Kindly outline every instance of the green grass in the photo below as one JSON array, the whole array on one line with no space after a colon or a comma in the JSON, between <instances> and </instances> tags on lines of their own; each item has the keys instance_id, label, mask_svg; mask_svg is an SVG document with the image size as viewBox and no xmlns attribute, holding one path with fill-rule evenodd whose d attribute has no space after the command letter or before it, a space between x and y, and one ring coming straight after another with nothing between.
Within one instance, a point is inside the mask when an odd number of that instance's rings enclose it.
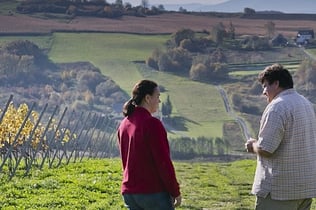
<instances>
[{"instance_id":1,"label":"green grass","mask_svg":"<svg viewBox=\"0 0 316 210\"><path fill-rule=\"evenodd\" d=\"M2 46L10 42L18 40L28 40L36 44L40 49L44 49L46 50L51 48L52 42L52 37L48 35L46 36L0 36L0 46Z\"/></svg>"},{"instance_id":2,"label":"green grass","mask_svg":"<svg viewBox=\"0 0 316 210\"><path fill-rule=\"evenodd\" d=\"M240 77L247 76L252 76L250 75L256 76L265 68L261 66L259 67L261 68L256 67L256 65L252 65L250 64L246 66L247 70L243 70L245 69L245 65L240 65L239 69L235 67L237 69L235 70L230 72L229 75L232 76L242 76ZM297 61L293 62L289 61L290 62L280 62L283 66L289 70L289 71L294 73L299 67L300 63ZM268 65L270 65L269 63Z\"/></svg>"},{"instance_id":3,"label":"green grass","mask_svg":"<svg viewBox=\"0 0 316 210\"><path fill-rule=\"evenodd\" d=\"M119 159L84 159L83 162L72 163L68 165L55 169L33 170L29 177L14 177L12 181L7 181L4 175L0 180L1 184L0 205L1 209L92 209L100 209L109 210L124 209L122 199L120 195L121 171L121 163ZM183 203L179 210L221 209L225 210L234 209L249 209L253 206L254 198L249 192L253 178L255 160L246 160L228 163L219 163L175 162L175 167L183 198Z\"/></svg>"},{"instance_id":4,"label":"green grass","mask_svg":"<svg viewBox=\"0 0 316 210\"><path fill-rule=\"evenodd\" d=\"M77 34L69 33L54 33L53 42L49 55L52 60L56 62L66 62L89 61L99 68L107 76L111 77L126 93L130 94L132 88L136 81L145 78L151 79L156 81L161 85L165 87L169 96L173 106L173 117L181 117L183 123L180 130L176 132L170 132L170 136L183 136L196 137L200 136L213 137L222 137L222 126L224 121L230 119L225 111L222 99L214 86L189 80L189 79L163 72L150 71L141 69L132 61L146 60L152 53L155 48L164 49L165 42L170 38L169 35L139 35L84 33Z\"/></svg>"},{"instance_id":5,"label":"green grass","mask_svg":"<svg viewBox=\"0 0 316 210\"><path fill-rule=\"evenodd\" d=\"M167 35L152 36L144 35L134 35L110 33L106 34L98 33L55 33L53 37L53 44L49 55L52 60L56 62L66 62L89 61L99 68L105 75L110 77L124 90L129 94L135 82L142 78L132 61L143 60L150 56L153 50L157 48L163 48L164 44L168 37Z\"/></svg>"},{"instance_id":6,"label":"green grass","mask_svg":"<svg viewBox=\"0 0 316 210\"><path fill-rule=\"evenodd\" d=\"M81 162L72 163L68 165L63 165L57 169L44 168L42 171L33 169L28 177L16 176L9 182L3 172L0 177L0 208L3 210L19 209L50 210L64 209L75 210L79 209L90 210L116 210L125 209L120 192L121 176L121 161L117 158L111 159L85 159ZM254 208L255 196L250 194L256 164L255 157L253 159L222 163L210 162L174 162L176 173L180 186L183 199L182 206L176 209L179 210L250 210ZM315 203L313 203L312 209L316 209Z\"/></svg>"},{"instance_id":7,"label":"green grass","mask_svg":"<svg viewBox=\"0 0 316 210\"><path fill-rule=\"evenodd\" d=\"M111 78L129 95L134 84L139 80L145 78L151 79L156 81L167 90L162 95L162 102L169 94L173 109L172 117L177 120L176 124L168 126L170 130L169 135L170 138L182 136L195 137L203 136L208 137L222 137L222 127L225 122L233 119L226 113L223 102L215 86L190 80L186 78L178 76L165 72L160 72L148 70L133 62L134 61L144 61L151 55L154 49L165 49L165 42L170 39L170 35L138 35L115 33L54 33L52 37L45 36L31 37L0 37L0 44L6 41L18 39L28 39L38 44L41 48L50 49L49 54L50 59L58 63L67 62L88 61L100 69L103 74ZM244 64L236 64L232 66L237 70L231 73L232 76L241 77L248 75L257 75L263 65L258 63L253 65L253 70L249 69L249 65L247 65L247 71L243 70ZM297 61L284 61L284 63L292 72L298 67Z\"/></svg>"},{"instance_id":8,"label":"green grass","mask_svg":"<svg viewBox=\"0 0 316 210\"><path fill-rule=\"evenodd\" d=\"M25 178L21 177L15 177L9 182L4 175L1 178L1 186L0 205L1 209L92 209L112 209L112 205L116 209L122 209L123 205L121 201L121 197L119 193L119 189L121 177L121 169L118 160L110 160L85 161L81 163L74 163L67 166L56 169L33 170L30 176Z\"/></svg>"},{"instance_id":9,"label":"green grass","mask_svg":"<svg viewBox=\"0 0 316 210\"><path fill-rule=\"evenodd\" d=\"M1 4L0 9L0 14L4 15L8 15L10 10L11 12L12 10L12 12L16 10L16 6L20 5L19 4L19 2L18 1L8 0L6 1L1 1L0 4Z\"/></svg>"}]
</instances>

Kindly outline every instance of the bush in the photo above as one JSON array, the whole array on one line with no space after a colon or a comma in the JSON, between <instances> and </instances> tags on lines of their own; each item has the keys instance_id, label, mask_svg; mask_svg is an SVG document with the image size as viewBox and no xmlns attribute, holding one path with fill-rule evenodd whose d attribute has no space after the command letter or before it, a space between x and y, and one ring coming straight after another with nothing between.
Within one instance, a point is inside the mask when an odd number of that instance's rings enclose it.
<instances>
[{"instance_id":1,"label":"bush","mask_svg":"<svg viewBox=\"0 0 316 210\"><path fill-rule=\"evenodd\" d=\"M94 93L96 92L96 86L100 83L104 81L104 79L100 73L98 72L90 71L86 71L88 72L83 72L79 75L78 82L79 87L81 91L89 90Z\"/></svg>"},{"instance_id":2,"label":"bush","mask_svg":"<svg viewBox=\"0 0 316 210\"><path fill-rule=\"evenodd\" d=\"M201 80L206 78L209 77L208 74L208 69L203 63L200 63L192 65L191 69L190 70L190 79L195 80Z\"/></svg>"},{"instance_id":3,"label":"bush","mask_svg":"<svg viewBox=\"0 0 316 210\"><path fill-rule=\"evenodd\" d=\"M193 40L195 35L195 32L193 30L189 29L182 29L172 34L172 41L176 44L174 45L179 46L182 40L186 39Z\"/></svg>"},{"instance_id":4,"label":"bush","mask_svg":"<svg viewBox=\"0 0 316 210\"><path fill-rule=\"evenodd\" d=\"M194 44L191 39L183 39L180 43L180 47L186 50L191 51L195 51L196 48Z\"/></svg>"},{"instance_id":5,"label":"bush","mask_svg":"<svg viewBox=\"0 0 316 210\"><path fill-rule=\"evenodd\" d=\"M270 49L269 39L268 41L268 39L256 36L250 36L248 37L247 37L243 40L240 43L240 47L241 49L250 50L266 50Z\"/></svg>"},{"instance_id":6,"label":"bush","mask_svg":"<svg viewBox=\"0 0 316 210\"><path fill-rule=\"evenodd\" d=\"M96 90L95 94L98 96L102 96L107 97L114 93L114 92L119 91L119 87L115 84L113 80L107 80L105 81L100 83L96 86Z\"/></svg>"},{"instance_id":7,"label":"bush","mask_svg":"<svg viewBox=\"0 0 316 210\"><path fill-rule=\"evenodd\" d=\"M146 65L147 65L152 68L156 70L160 70L159 69L158 65L157 60L156 61L153 57L149 57L146 61Z\"/></svg>"}]
</instances>

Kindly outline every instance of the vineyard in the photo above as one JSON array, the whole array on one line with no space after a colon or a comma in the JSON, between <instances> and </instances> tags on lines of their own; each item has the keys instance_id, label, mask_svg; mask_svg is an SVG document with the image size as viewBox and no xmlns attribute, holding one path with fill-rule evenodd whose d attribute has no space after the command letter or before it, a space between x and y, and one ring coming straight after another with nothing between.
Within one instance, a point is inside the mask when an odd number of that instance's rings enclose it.
<instances>
[{"instance_id":1,"label":"vineyard","mask_svg":"<svg viewBox=\"0 0 316 210\"><path fill-rule=\"evenodd\" d=\"M23 168L24 175L29 174L31 168L35 167L41 170L46 164L50 168L58 167L62 164L68 164L71 162L82 161L83 157L93 158L112 157L118 154L115 138L116 124L115 120L111 119L106 116L90 112L90 113L85 112L77 113L73 111L69 111L67 107L61 111L59 106L55 106L52 112L48 112L49 104L45 105L40 112L36 112L36 102L29 106L26 104L20 104L17 108L13 102L13 95L11 95L1 113L0 120L0 151L1 155L0 160L0 172L8 175L9 179L15 176L19 168Z\"/></svg>"}]
</instances>

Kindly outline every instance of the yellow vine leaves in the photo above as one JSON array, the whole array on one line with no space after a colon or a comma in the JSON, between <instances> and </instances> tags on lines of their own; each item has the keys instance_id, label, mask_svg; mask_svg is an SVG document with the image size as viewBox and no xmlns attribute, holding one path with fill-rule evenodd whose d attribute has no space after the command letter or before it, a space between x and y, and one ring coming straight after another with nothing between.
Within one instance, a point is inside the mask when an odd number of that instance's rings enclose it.
<instances>
[{"instance_id":1,"label":"yellow vine leaves","mask_svg":"<svg viewBox=\"0 0 316 210\"><path fill-rule=\"evenodd\" d=\"M27 104L24 103L19 105L16 109L12 101L9 105L7 110L0 124L0 149L6 148L13 144L14 149L28 142L32 148L37 149L39 145L41 149L47 149L47 136L43 134L45 133L46 126L40 123L36 126L39 119L39 113L35 111L32 111L31 114L26 121L22 129L21 129L22 124L26 117L29 112L29 108ZM54 140L59 141L63 144L67 142L71 139L71 131L67 128L62 128L57 130L56 121L57 120L53 119L51 124L48 129L56 133ZM75 134L73 134L72 139L76 138ZM20 133L18 133L21 128ZM0 110L2 112L4 110Z\"/></svg>"}]
</instances>

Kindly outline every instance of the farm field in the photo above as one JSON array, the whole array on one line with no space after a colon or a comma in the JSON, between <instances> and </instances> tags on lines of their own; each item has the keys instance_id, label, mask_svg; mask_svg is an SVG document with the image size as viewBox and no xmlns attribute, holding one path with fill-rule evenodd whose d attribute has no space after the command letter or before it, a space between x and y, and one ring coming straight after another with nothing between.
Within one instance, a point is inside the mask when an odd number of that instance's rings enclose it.
<instances>
[{"instance_id":1,"label":"farm field","mask_svg":"<svg viewBox=\"0 0 316 210\"><path fill-rule=\"evenodd\" d=\"M110 210L121 210L125 209L120 194L121 170L121 164L119 159L85 159L81 162L72 163L61 167L57 169L53 168L46 168L42 170L33 170L28 177L16 176L9 183L4 175L0 177L0 188L1 192L0 199L0 207L4 210L18 209L51 210L63 209ZM174 162L178 180L182 190L183 202L181 207L176 210L249 210L253 209L255 198L250 192L255 168L255 159L250 159L231 162ZM312 210L316 209L315 203L313 203Z\"/></svg>"},{"instance_id":2,"label":"farm field","mask_svg":"<svg viewBox=\"0 0 316 210\"><path fill-rule=\"evenodd\" d=\"M52 40L53 44L49 53L50 58L55 62L60 63L65 62L88 61L92 63L102 71L104 75L111 77L124 91L129 94L135 82L143 78L151 79L156 81L166 89L166 92L162 94L162 101L169 95L173 105L173 117L177 117L182 119L182 125L177 128L169 128L170 137L184 136L195 137L203 136L210 137L222 137L222 126L225 121L232 120L226 113L223 102L215 86L189 80L189 79L163 72L150 71L141 69L131 61L144 61L147 57L151 55L153 49L158 48L163 48L165 43L169 37L168 35L149 35L115 34L81 33L77 34L65 33L54 33ZM194 110L200 110L196 113Z\"/></svg>"},{"instance_id":3,"label":"farm field","mask_svg":"<svg viewBox=\"0 0 316 210\"><path fill-rule=\"evenodd\" d=\"M177 13L166 13L164 14L144 17L124 16L119 19L100 18L90 17L77 17L73 19L47 18L40 14L37 17L14 13L13 15L8 15L7 10L3 9L0 13L0 26L1 24L0 32L1 34L10 33L50 33L57 30L76 32L88 31L93 32L103 32L147 34L171 34L183 28L189 28L195 31L210 31L213 26L221 21L227 27L231 21L234 24L236 35L265 35L266 31L264 25L269 21L262 19L250 19L240 18L239 16L233 17L220 17L208 15L201 15ZM275 24L276 32L292 38L296 36L298 30L302 28L316 28L316 24L315 21L309 20L272 20Z\"/></svg>"},{"instance_id":4,"label":"farm field","mask_svg":"<svg viewBox=\"0 0 316 210\"><path fill-rule=\"evenodd\" d=\"M46 49L51 60L58 63L84 61L88 61L101 70L103 74L111 78L129 95L135 82L143 78L154 79L167 90L162 95L162 102L169 94L173 107L172 117L179 119L176 127L168 127L169 137L174 138L184 136L196 138L202 136L215 138L218 137L222 138L223 133L222 131L224 122L234 120L226 112L223 101L215 85L206 84L194 81L164 72L149 71L136 64L135 61L144 61L152 54L153 49L160 49L164 50L166 41L170 38L170 34L153 35L114 33L66 33L56 32L50 35L33 36L4 36L0 37L0 44L16 39L28 39L38 44L41 48ZM253 75L258 73L258 67L253 71L243 70L241 65L241 69L233 72L229 75L236 76L240 76ZM288 68L293 68L292 63Z\"/></svg>"},{"instance_id":5,"label":"farm field","mask_svg":"<svg viewBox=\"0 0 316 210\"><path fill-rule=\"evenodd\" d=\"M46 168L41 171L35 170L27 177L14 177L12 181L8 182L3 176L0 180L1 184L0 207L5 210L12 209L91 209L117 210L124 209L122 199L120 195L121 167L120 159L83 159L83 161L74 163L55 169L50 169ZM245 160L229 163L215 163L179 162L175 162L175 167L179 182L182 189L183 203L179 210L195 210L208 209L213 210L248 209L252 209L254 197L249 194L254 172L254 160Z\"/></svg>"},{"instance_id":6,"label":"farm field","mask_svg":"<svg viewBox=\"0 0 316 210\"><path fill-rule=\"evenodd\" d=\"M224 122L234 121L226 112L222 99L215 86L190 80L185 78L164 72L150 71L134 61L143 61L149 56L155 48L164 49L165 42L173 32L185 27L190 28L196 31L210 30L213 25L222 22L227 26L231 20L236 27L236 34L265 35L264 26L268 20L253 20L237 18L224 18L171 13L143 18L135 17L124 17L120 19L86 18L80 17L70 20L62 19L43 19L17 14L8 16L3 7L0 11L0 45L12 40L27 39L35 43L41 48L47 50L49 57L55 62L67 62L88 61L100 69L104 75L111 77L126 93L130 94L131 89L135 82L143 78L154 79L167 90L162 95L162 101L169 95L173 105L173 117L179 120L177 127L168 127L170 139L182 136L197 137L201 136L214 137L222 137L222 127ZM117 210L124 209L122 199L120 195L121 164L118 158L111 159L85 159L81 162L73 163L57 168L47 168L40 170L34 169L28 177L18 176L9 181L5 175L0 172L0 209L8 210L15 209L58 209ZM183 203L177 210L252 210L255 199L250 193L255 167L255 156L248 159L230 162L209 162L196 160L188 161L175 161L175 169L182 189ZM302 27L316 28L316 21L273 20L277 31L289 37L294 37L298 29ZM242 68L230 74L235 78L258 74L258 68L243 70ZM294 72L298 64L288 63L288 68ZM315 200L311 209L316 210ZM315 50L308 50L315 55ZM37 36L30 36L33 32ZM51 32L60 30L64 32Z\"/></svg>"},{"instance_id":7,"label":"farm field","mask_svg":"<svg viewBox=\"0 0 316 210\"><path fill-rule=\"evenodd\" d=\"M165 72L147 71L137 65L132 61L143 61L152 54L153 49L164 49L164 45L171 35L135 35L131 34L101 33L54 33L51 37L47 36L9 36L11 37L4 36L0 37L0 43L4 44L10 41L21 39L26 39L38 44L38 46L48 50L49 56L52 61L59 63L84 61L88 61L101 70L103 74L111 78L129 95L134 84L139 80L143 78L151 79L156 81L166 89L166 93L162 93L162 102L169 95L173 105L173 116L181 119L181 124L175 128L170 127L169 131L170 138L182 136L195 137L203 136L210 137L222 137L222 126L224 121L232 120L226 113L223 102L218 91L214 86L198 82L192 81L183 77L173 75ZM197 113L191 109L201 110Z\"/></svg>"}]
</instances>

